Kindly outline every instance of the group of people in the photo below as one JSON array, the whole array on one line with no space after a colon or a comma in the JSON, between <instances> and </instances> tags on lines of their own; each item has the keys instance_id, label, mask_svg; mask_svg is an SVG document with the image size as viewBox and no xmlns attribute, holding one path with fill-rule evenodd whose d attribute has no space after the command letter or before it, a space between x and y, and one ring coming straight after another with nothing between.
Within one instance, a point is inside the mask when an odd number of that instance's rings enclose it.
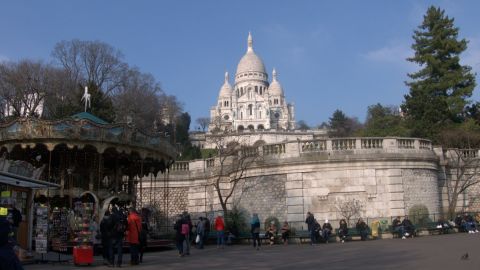
<instances>
[{"instance_id":1,"label":"group of people","mask_svg":"<svg viewBox=\"0 0 480 270\"><path fill-rule=\"evenodd\" d=\"M182 257L186 255L190 255L190 250L192 242L193 241L199 249L203 249L207 239L210 232L210 222L208 218L204 217L200 217L197 223L193 226L192 220L187 211L178 216L174 224L176 246L180 257ZM223 238L224 224L223 220L220 215L215 221L215 227L217 230L217 234L222 234L222 240L217 242L218 246L223 246L224 242Z\"/></svg>"},{"instance_id":2,"label":"group of people","mask_svg":"<svg viewBox=\"0 0 480 270\"><path fill-rule=\"evenodd\" d=\"M326 243L328 243L329 239L332 234L333 228L328 219L326 219L322 226L316 219L311 212L307 212L307 216L305 222L307 225L310 236L311 245L313 245L321 239ZM363 220L361 217L357 222L355 227L358 232L360 236L362 241L366 240L368 236L369 227ZM345 219L340 219L338 233L342 243L343 243L347 240L349 236L348 225Z\"/></svg>"},{"instance_id":3,"label":"group of people","mask_svg":"<svg viewBox=\"0 0 480 270\"><path fill-rule=\"evenodd\" d=\"M480 221L480 215L477 221L471 214L466 213L462 215L458 214L454 220L455 226L460 229L459 230L463 232L474 233L478 233L479 231L477 227L477 222Z\"/></svg>"},{"instance_id":4,"label":"group of people","mask_svg":"<svg viewBox=\"0 0 480 270\"><path fill-rule=\"evenodd\" d=\"M116 205L112 205L109 210L106 211L100 223L100 233L99 238L101 239L104 262L104 264L113 267L121 267L123 262L122 258L123 252L124 240L129 243L131 256L130 263L132 265L137 265L143 261L143 253L147 243L148 226L146 221L142 222L142 218L135 208L131 207L127 211Z\"/></svg>"},{"instance_id":5,"label":"group of people","mask_svg":"<svg viewBox=\"0 0 480 270\"><path fill-rule=\"evenodd\" d=\"M394 233L399 234L397 235L403 239L405 239L408 237L412 237L414 236L415 228L413 224L407 216L404 217L403 221L401 221L401 217L397 216L392 222L392 228Z\"/></svg>"}]
</instances>

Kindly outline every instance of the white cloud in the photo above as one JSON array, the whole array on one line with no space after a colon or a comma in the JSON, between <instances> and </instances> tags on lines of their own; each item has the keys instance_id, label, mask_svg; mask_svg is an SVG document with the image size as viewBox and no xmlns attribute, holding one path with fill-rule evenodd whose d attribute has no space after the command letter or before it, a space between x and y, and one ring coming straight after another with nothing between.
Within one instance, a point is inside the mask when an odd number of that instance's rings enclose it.
<instances>
[{"instance_id":1,"label":"white cloud","mask_svg":"<svg viewBox=\"0 0 480 270\"><path fill-rule=\"evenodd\" d=\"M375 49L360 55L365 59L371 62L374 62L382 64L394 65L403 67L410 71L415 69L415 64L407 61L406 59L414 55L414 51L411 49L409 44L405 42L390 42L389 45L376 49Z\"/></svg>"}]
</instances>

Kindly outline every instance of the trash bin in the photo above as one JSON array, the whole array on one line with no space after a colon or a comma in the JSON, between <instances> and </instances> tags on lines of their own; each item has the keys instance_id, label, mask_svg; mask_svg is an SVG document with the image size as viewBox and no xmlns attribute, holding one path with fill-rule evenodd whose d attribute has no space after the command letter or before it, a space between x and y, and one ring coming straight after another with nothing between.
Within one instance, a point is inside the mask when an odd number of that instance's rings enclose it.
<instances>
[{"instance_id":1,"label":"trash bin","mask_svg":"<svg viewBox=\"0 0 480 270\"><path fill-rule=\"evenodd\" d=\"M373 238L378 238L379 234L379 230L380 222L376 220L377 221L373 221L371 225L371 234Z\"/></svg>"},{"instance_id":2,"label":"trash bin","mask_svg":"<svg viewBox=\"0 0 480 270\"><path fill-rule=\"evenodd\" d=\"M91 265L93 262L93 247L91 246L76 246L74 247L73 248L73 261L75 265L84 264Z\"/></svg>"}]
</instances>

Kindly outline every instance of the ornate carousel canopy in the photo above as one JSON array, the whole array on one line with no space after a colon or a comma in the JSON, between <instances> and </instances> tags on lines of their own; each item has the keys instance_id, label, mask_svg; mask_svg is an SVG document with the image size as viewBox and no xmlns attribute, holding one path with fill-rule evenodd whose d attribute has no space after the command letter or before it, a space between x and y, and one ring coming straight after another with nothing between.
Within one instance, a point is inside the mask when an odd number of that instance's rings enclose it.
<instances>
[{"instance_id":1,"label":"ornate carousel canopy","mask_svg":"<svg viewBox=\"0 0 480 270\"><path fill-rule=\"evenodd\" d=\"M32 118L19 118L5 124L0 125L0 146L6 148L9 153L17 144L24 148L29 147L33 148L37 144L44 144L49 151L53 151L59 144L64 144L71 149L75 147L82 149L87 145L94 146L99 153L104 153L106 149L111 148L116 150L116 152L129 154L135 151L143 159L150 158L156 160L173 160L176 155L176 149L169 143L165 137L159 136L150 136L126 124L104 124L94 120L95 118L82 117L62 120L58 121L49 121Z\"/></svg>"}]
</instances>

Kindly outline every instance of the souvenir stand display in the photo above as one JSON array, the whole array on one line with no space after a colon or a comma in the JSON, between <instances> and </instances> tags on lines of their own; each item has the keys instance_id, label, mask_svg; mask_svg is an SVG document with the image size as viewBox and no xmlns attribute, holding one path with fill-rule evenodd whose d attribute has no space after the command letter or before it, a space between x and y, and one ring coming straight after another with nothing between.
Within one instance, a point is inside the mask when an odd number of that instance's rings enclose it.
<instances>
[{"instance_id":1,"label":"souvenir stand display","mask_svg":"<svg viewBox=\"0 0 480 270\"><path fill-rule=\"evenodd\" d=\"M94 204L77 201L74 205L74 220L73 229L75 246L73 248L73 260L75 265L80 264L87 264L89 265L93 263L93 245L92 238L91 223L93 219L94 211Z\"/></svg>"},{"instance_id":2,"label":"souvenir stand display","mask_svg":"<svg viewBox=\"0 0 480 270\"><path fill-rule=\"evenodd\" d=\"M59 252L59 262L60 260L60 252L66 252L68 247L68 243L70 239L70 235L69 224L68 220L69 212L67 208L62 208L56 207L52 210L51 221L51 231L50 235L52 250Z\"/></svg>"},{"instance_id":3,"label":"souvenir stand display","mask_svg":"<svg viewBox=\"0 0 480 270\"><path fill-rule=\"evenodd\" d=\"M38 253L42 254L42 261L43 259L43 254L47 253L48 249L48 216L49 210L48 206L43 204L37 203L35 206L35 223L34 227L35 251Z\"/></svg>"}]
</instances>

